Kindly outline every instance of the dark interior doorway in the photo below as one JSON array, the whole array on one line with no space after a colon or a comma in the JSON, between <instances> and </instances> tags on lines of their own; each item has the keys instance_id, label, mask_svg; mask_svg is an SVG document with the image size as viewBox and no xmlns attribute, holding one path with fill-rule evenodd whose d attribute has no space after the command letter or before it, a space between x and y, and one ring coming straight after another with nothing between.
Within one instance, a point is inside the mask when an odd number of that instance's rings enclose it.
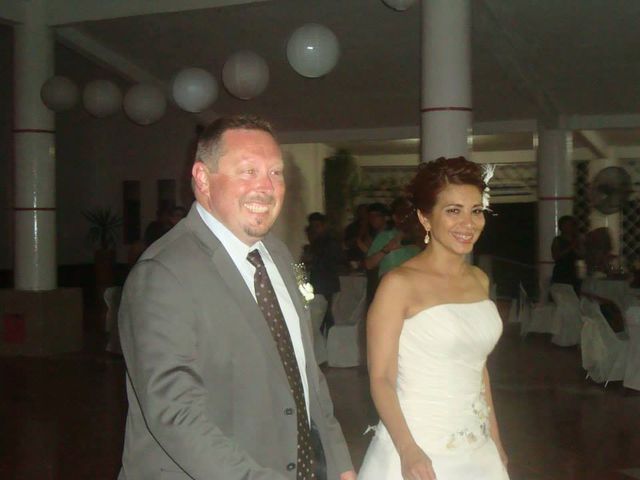
<instances>
[{"instance_id":1,"label":"dark interior doorway","mask_svg":"<svg viewBox=\"0 0 640 480\"><path fill-rule=\"evenodd\" d=\"M493 215L487 213L485 230L476 245L474 250L475 256L486 254L493 256L493 281L497 284L499 296L516 297L519 283L523 283L526 290L531 294L535 293L536 277L536 245L537 241L536 228L536 203L512 203L508 204L492 204Z\"/></svg>"}]
</instances>

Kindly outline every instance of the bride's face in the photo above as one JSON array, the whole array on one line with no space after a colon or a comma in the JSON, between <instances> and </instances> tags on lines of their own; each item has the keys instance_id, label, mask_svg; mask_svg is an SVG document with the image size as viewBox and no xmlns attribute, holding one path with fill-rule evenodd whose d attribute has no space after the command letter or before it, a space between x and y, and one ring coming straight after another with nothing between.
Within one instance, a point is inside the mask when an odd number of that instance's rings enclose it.
<instances>
[{"instance_id":1,"label":"bride's face","mask_svg":"<svg viewBox=\"0 0 640 480\"><path fill-rule=\"evenodd\" d=\"M485 225L484 208L483 210L481 193L477 187L472 185L456 185L450 184L438 194L437 200L431 213L425 216L418 212L419 219L425 229L429 231L431 236L431 243L435 248L442 247L454 253L463 255L471 252Z\"/></svg>"}]
</instances>

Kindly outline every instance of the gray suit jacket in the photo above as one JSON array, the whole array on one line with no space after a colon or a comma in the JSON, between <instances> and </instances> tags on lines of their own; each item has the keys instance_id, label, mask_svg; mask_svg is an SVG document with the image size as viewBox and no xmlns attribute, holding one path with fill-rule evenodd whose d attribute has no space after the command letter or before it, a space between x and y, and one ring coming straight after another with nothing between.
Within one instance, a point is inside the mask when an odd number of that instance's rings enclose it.
<instances>
[{"instance_id":1,"label":"gray suit jacket","mask_svg":"<svg viewBox=\"0 0 640 480\"><path fill-rule=\"evenodd\" d=\"M286 468L296 462L297 433L295 404L274 341L258 306L226 250L201 219L194 205L188 216L145 252L130 274L125 285L119 315L120 335L127 368L127 390L129 406L120 479L137 480L166 479L273 480L296 479L295 470ZM344 437L335 418L325 379L316 365L309 328L308 310L304 307L291 266L293 261L286 246L269 235L264 241L286 284L300 318L303 343L306 354L311 416L318 429L326 454L328 479L333 480L352 467Z\"/></svg>"}]
</instances>

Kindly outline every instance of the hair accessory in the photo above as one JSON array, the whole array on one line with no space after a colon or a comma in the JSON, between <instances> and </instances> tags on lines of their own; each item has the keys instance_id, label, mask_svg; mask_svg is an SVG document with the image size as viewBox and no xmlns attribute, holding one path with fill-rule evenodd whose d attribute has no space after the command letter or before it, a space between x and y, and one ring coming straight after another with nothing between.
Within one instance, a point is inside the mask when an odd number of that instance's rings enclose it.
<instances>
[{"instance_id":1,"label":"hair accessory","mask_svg":"<svg viewBox=\"0 0 640 480\"><path fill-rule=\"evenodd\" d=\"M485 184L484 190L482 194L482 205L485 210L489 208L490 200L490 189L488 185L490 180L493 178L496 166L493 164L484 164L482 168L483 168L483 175L482 179Z\"/></svg>"},{"instance_id":2,"label":"hair accessory","mask_svg":"<svg viewBox=\"0 0 640 480\"><path fill-rule=\"evenodd\" d=\"M430 241L430 231L427 230L425 235L424 240L425 245L428 245Z\"/></svg>"}]
</instances>

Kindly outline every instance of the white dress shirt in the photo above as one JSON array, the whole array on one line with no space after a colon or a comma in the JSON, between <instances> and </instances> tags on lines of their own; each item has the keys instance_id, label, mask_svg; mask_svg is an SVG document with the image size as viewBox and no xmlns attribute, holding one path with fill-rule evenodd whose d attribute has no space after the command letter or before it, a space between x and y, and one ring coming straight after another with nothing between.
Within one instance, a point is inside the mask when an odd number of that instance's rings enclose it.
<instances>
[{"instance_id":1,"label":"white dress shirt","mask_svg":"<svg viewBox=\"0 0 640 480\"><path fill-rule=\"evenodd\" d=\"M233 261L255 300L255 291L254 280L255 268L247 259L247 254L256 248L260 254L274 289L290 335L302 382L307 410L309 413L309 391L306 370L306 361L302 341L299 318L286 286L277 268L263 242L259 241L253 245L249 246L236 237L230 230L198 203L196 203L196 209L207 226L220 241Z\"/></svg>"}]
</instances>

